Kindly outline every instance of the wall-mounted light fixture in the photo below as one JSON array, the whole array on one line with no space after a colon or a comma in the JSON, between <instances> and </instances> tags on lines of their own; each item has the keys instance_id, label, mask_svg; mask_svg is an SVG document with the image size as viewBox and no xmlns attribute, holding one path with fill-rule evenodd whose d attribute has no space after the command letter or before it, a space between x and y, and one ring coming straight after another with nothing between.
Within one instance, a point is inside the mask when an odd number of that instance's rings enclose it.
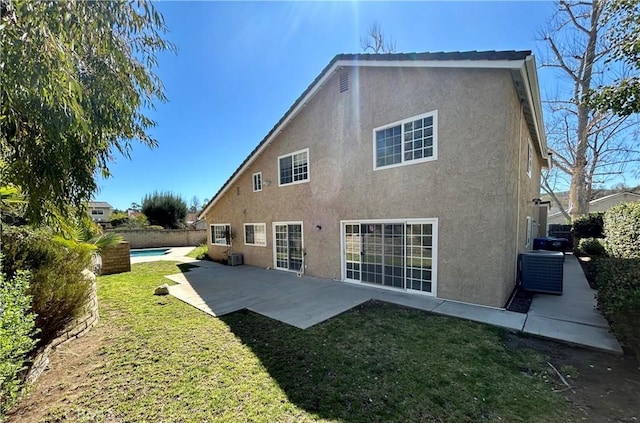
<instances>
[{"instance_id":1,"label":"wall-mounted light fixture","mask_svg":"<svg viewBox=\"0 0 640 423\"><path fill-rule=\"evenodd\" d=\"M321 225L316 225L315 228L316 231L320 231L322 229Z\"/></svg>"}]
</instances>

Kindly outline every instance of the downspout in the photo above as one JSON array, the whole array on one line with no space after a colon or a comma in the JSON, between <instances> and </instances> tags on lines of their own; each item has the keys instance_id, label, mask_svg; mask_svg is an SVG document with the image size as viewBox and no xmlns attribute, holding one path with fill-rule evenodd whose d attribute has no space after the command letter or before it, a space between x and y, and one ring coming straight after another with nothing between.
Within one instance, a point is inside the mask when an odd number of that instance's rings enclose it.
<instances>
[{"instance_id":1,"label":"downspout","mask_svg":"<svg viewBox=\"0 0 640 423\"><path fill-rule=\"evenodd\" d=\"M518 261L519 245L520 225L519 227L520 219L520 195L521 175L522 153L522 130L523 108L523 103L522 99L520 103L519 130L519 138L518 168L517 187L517 195L516 200L517 204L516 225L516 238L515 251L516 265L514 271L514 280L517 281L518 279Z\"/></svg>"}]
</instances>

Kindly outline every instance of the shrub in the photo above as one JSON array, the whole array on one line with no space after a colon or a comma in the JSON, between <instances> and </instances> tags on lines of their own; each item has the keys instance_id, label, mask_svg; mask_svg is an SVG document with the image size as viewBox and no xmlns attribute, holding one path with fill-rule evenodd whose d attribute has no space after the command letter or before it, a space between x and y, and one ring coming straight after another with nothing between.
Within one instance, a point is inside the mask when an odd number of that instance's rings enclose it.
<instances>
[{"instance_id":1,"label":"shrub","mask_svg":"<svg viewBox=\"0 0 640 423\"><path fill-rule=\"evenodd\" d=\"M117 227L124 226L129 224L130 218L128 214L123 212L114 212L110 217L110 222L112 226L113 227Z\"/></svg>"},{"instance_id":2,"label":"shrub","mask_svg":"<svg viewBox=\"0 0 640 423\"><path fill-rule=\"evenodd\" d=\"M596 282L598 289L597 297L598 306L610 323L612 329L620 341L635 352L636 356L640 359L640 317L640 259L600 258L596 263Z\"/></svg>"},{"instance_id":3,"label":"shrub","mask_svg":"<svg viewBox=\"0 0 640 423\"><path fill-rule=\"evenodd\" d=\"M578 251L590 256L602 257L607 255L605 246L602 240L598 238L584 238L579 240Z\"/></svg>"},{"instance_id":4,"label":"shrub","mask_svg":"<svg viewBox=\"0 0 640 423\"><path fill-rule=\"evenodd\" d=\"M604 225L607 242L608 253L613 257L626 258L640 258L640 203L626 203L613 207L606 212L604 216Z\"/></svg>"},{"instance_id":5,"label":"shrub","mask_svg":"<svg viewBox=\"0 0 640 423\"><path fill-rule=\"evenodd\" d=\"M586 215L577 217L572 223L574 236L578 238L604 238L603 223L603 212L593 212Z\"/></svg>"},{"instance_id":6,"label":"shrub","mask_svg":"<svg viewBox=\"0 0 640 423\"><path fill-rule=\"evenodd\" d=\"M147 218L151 225L158 225L168 229L173 229L183 227L185 218L187 213L187 206L185 201L179 195L169 192L156 192L152 194L144 197L141 211Z\"/></svg>"},{"instance_id":7,"label":"shrub","mask_svg":"<svg viewBox=\"0 0 640 423\"><path fill-rule=\"evenodd\" d=\"M9 409L18 399L21 383L19 375L24 368L24 362L26 355L34 349L35 341L32 337L34 333L34 314L29 312L31 305L31 299L27 292L29 284L28 273L20 270L13 279L6 279L4 274L0 273L0 421Z\"/></svg>"},{"instance_id":8,"label":"shrub","mask_svg":"<svg viewBox=\"0 0 640 423\"><path fill-rule=\"evenodd\" d=\"M54 239L51 233L44 230L30 230L22 228L8 228L3 234L3 271L9 277L14 277L20 269L30 270L30 281L28 294L32 296L32 310L36 315L35 323L40 332L39 346L44 345L56 337L59 331L83 312L90 290L90 283L81 272L91 264L91 250L82 245L63 245Z\"/></svg>"}]
</instances>

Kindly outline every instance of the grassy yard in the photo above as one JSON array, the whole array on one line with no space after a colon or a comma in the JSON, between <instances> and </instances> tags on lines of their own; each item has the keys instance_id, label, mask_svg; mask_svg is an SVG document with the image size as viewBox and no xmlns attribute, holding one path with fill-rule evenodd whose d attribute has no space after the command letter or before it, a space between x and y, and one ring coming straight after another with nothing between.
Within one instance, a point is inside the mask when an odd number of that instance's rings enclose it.
<instances>
[{"instance_id":1,"label":"grassy yard","mask_svg":"<svg viewBox=\"0 0 640 423\"><path fill-rule=\"evenodd\" d=\"M205 259L208 251L207 245L203 244L195 248L190 252L187 254L187 258L188 257L201 260L201 259Z\"/></svg>"},{"instance_id":2,"label":"grassy yard","mask_svg":"<svg viewBox=\"0 0 640 423\"><path fill-rule=\"evenodd\" d=\"M210 317L172 297L151 296L154 287L168 281L161 276L180 271L174 263L153 262L134 265L131 273L100 277L98 281L102 320L96 331L109 329L109 335L96 354L97 363L84 376L83 391L69 396L46 412L45 421L201 422L221 421L298 422L302 421L383 422L467 422L486 421L521 422L563 422L572 419L567 402L554 392L544 357L528 349L510 350L503 345L501 331L480 324L437 316L380 303L367 304L308 330L301 330L249 312L239 312L219 319Z\"/></svg>"}]
</instances>

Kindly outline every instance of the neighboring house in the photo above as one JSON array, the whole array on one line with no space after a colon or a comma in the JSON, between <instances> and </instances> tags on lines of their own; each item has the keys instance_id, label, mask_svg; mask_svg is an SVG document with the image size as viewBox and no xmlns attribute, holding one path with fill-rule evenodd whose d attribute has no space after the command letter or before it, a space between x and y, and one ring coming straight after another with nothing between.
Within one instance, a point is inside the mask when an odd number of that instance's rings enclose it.
<instances>
[{"instance_id":1,"label":"neighboring house","mask_svg":"<svg viewBox=\"0 0 640 423\"><path fill-rule=\"evenodd\" d=\"M88 202L88 213L94 222L99 224L104 227L110 226L109 222L113 208L109 203L105 202Z\"/></svg>"},{"instance_id":2,"label":"neighboring house","mask_svg":"<svg viewBox=\"0 0 640 423\"><path fill-rule=\"evenodd\" d=\"M518 252L531 248L536 223L548 208L539 206L540 174L548 159L535 61L529 51L386 54L340 54L332 60L207 204L202 214L210 226L208 254L215 259L224 259L228 251L243 254L245 264L298 272L339 281L366 284L488 306L503 307L515 285Z\"/></svg>"},{"instance_id":3,"label":"neighboring house","mask_svg":"<svg viewBox=\"0 0 640 423\"><path fill-rule=\"evenodd\" d=\"M619 204L630 202L640 202L640 194L629 192L620 192L593 200L589 204L589 212L603 212ZM570 224L561 212L556 212L548 216L547 224Z\"/></svg>"},{"instance_id":4,"label":"neighboring house","mask_svg":"<svg viewBox=\"0 0 640 423\"><path fill-rule=\"evenodd\" d=\"M186 216L185 221L187 225L189 228L199 230L206 229L208 225L206 221L206 220L198 218L198 214L194 212L188 212Z\"/></svg>"}]
</instances>

